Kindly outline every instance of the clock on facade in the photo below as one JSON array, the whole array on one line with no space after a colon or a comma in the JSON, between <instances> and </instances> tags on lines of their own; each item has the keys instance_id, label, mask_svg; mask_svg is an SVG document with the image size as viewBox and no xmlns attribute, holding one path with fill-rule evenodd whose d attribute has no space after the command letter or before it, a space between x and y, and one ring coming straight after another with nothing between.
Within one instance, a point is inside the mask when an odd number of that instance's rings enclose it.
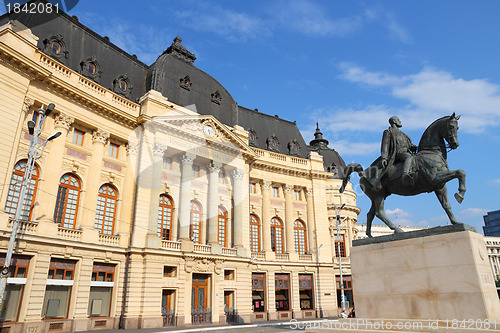
<instances>
[{"instance_id":1,"label":"clock on facade","mask_svg":"<svg viewBox=\"0 0 500 333\"><path fill-rule=\"evenodd\" d=\"M204 133L209 136L213 136L214 134L214 130L211 125L208 125L204 126Z\"/></svg>"}]
</instances>

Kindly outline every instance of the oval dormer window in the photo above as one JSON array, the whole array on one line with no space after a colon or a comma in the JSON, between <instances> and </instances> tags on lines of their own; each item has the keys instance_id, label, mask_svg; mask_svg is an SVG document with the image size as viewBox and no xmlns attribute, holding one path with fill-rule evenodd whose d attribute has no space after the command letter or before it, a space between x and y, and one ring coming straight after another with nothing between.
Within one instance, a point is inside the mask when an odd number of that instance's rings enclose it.
<instances>
[{"instance_id":1,"label":"oval dormer window","mask_svg":"<svg viewBox=\"0 0 500 333\"><path fill-rule=\"evenodd\" d=\"M292 152L296 152L298 151L298 147L296 143L294 142L292 142L290 148L290 149Z\"/></svg>"},{"instance_id":2,"label":"oval dormer window","mask_svg":"<svg viewBox=\"0 0 500 333\"><path fill-rule=\"evenodd\" d=\"M119 87L122 91L126 91L127 89L127 83L126 81L122 79L122 80L119 81Z\"/></svg>"},{"instance_id":3,"label":"oval dormer window","mask_svg":"<svg viewBox=\"0 0 500 333\"><path fill-rule=\"evenodd\" d=\"M276 148L277 144L277 140L275 138L271 138L270 142L270 146L274 148Z\"/></svg>"},{"instance_id":4,"label":"oval dormer window","mask_svg":"<svg viewBox=\"0 0 500 333\"><path fill-rule=\"evenodd\" d=\"M249 132L249 141L252 142L255 140L255 136L253 132Z\"/></svg>"},{"instance_id":5,"label":"oval dormer window","mask_svg":"<svg viewBox=\"0 0 500 333\"><path fill-rule=\"evenodd\" d=\"M61 53L62 49L61 44L59 42L55 41L54 40L51 44L51 48L52 52L56 55L59 55Z\"/></svg>"},{"instance_id":6,"label":"oval dormer window","mask_svg":"<svg viewBox=\"0 0 500 333\"><path fill-rule=\"evenodd\" d=\"M90 74L95 74L96 72L96 65L94 63L90 62L87 65L87 69Z\"/></svg>"}]
</instances>

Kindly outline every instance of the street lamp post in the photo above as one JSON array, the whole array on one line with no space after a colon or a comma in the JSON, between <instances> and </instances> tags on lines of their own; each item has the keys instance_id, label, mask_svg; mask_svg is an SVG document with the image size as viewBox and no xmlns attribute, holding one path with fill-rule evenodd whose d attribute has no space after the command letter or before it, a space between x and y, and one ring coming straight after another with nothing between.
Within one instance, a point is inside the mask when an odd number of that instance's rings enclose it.
<instances>
[{"instance_id":1,"label":"street lamp post","mask_svg":"<svg viewBox=\"0 0 500 333\"><path fill-rule=\"evenodd\" d=\"M340 244L340 224L344 222L347 218L346 216L341 222L340 219L340 212L346 204L344 203L339 207L335 204L334 203L336 220L337 238L337 246L339 265L340 280L341 290L341 317L343 318L347 318L345 303L345 297L343 280L342 263Z\"/></svg>"},{"instance_id":2,"label":"street lamp post","mask_svg":"<svg viewBox=\"0 0 500 333\"><path fill-rule=\"evenodd\" d=\"M30 182L36 160L42 157L46 144L61 135L60 131L55 132L44 141L39 142L38 138L42 130L45 119L53 110L56 106L52 103L50 103L45 111L42 106L39 110L39 115L36 123L32 120L28 121L28 128L30 136L30 143L27 154L28 154L28 160L26 164L24 175L22 182L18 201L14 219L12 225L12 230L4 265L1 271L0 280L0 306L3 302L8 278L10 270L10 264L12 257L19 224L21 219Z\"/></svg>"}]
</instances>

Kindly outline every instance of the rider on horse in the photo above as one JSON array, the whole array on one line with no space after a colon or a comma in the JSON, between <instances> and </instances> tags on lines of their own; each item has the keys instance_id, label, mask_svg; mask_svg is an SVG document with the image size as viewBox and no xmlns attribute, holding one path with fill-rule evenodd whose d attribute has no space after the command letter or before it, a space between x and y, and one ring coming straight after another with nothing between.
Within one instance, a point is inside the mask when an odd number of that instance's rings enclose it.
<instances>
[{"instance_id":1,"label":"rider on horse","mask_svg":"<svg viewBox=\"0 0 500 333\"><path fill-rule=\"evenodd\" d=\"M413 158L412 153L416 153L417 147L411 141L410 137L400 130L402 126L400 119L396 116L392 116L389 120L390 127L384 131L381 146L381 160L383 171L381 172L385 173L391 165L397 162L403 162L403 173L402 180L405 185L414 185L414 180L410 174L411 163Z\"/></svg>"}]
</instances>

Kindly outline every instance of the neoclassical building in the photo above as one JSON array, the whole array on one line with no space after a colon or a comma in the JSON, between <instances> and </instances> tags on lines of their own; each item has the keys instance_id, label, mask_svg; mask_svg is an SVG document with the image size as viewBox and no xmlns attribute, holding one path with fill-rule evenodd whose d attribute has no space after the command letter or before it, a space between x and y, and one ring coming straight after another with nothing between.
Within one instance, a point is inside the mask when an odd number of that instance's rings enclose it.
<instances>
[{"instance_id":1,"label":"neoclassical building","mask_svg":"<svg viewBox=\"0 0 500 333\"><path fill-rule=\"evenodd\" d=\"M351 241L357 237L357 217L360 212L351 185L340 195L338 174L346 164L318 130L308 145L293 122L238 105L218 81L194 66L196 56L184 48L179 36L150 67L63 12L39 20L35 13L0 16L0 106L2 111L0 157L0 261L3 265L25 170L30 137L26 121L41 121L44 107L53 102L56 109L44 120L40 143L57 130L62 135L48 143L32 174L7 283L6 300L0 310L2 332L22 332L77 331L104 328L142 328L229 321L248 322L280 319L329 317L338 315L339 263L341 259L346 289L352 288L349 261ZM335 205L342 206L342 225L337 236Z\"/></svg>"}]
</instances>

